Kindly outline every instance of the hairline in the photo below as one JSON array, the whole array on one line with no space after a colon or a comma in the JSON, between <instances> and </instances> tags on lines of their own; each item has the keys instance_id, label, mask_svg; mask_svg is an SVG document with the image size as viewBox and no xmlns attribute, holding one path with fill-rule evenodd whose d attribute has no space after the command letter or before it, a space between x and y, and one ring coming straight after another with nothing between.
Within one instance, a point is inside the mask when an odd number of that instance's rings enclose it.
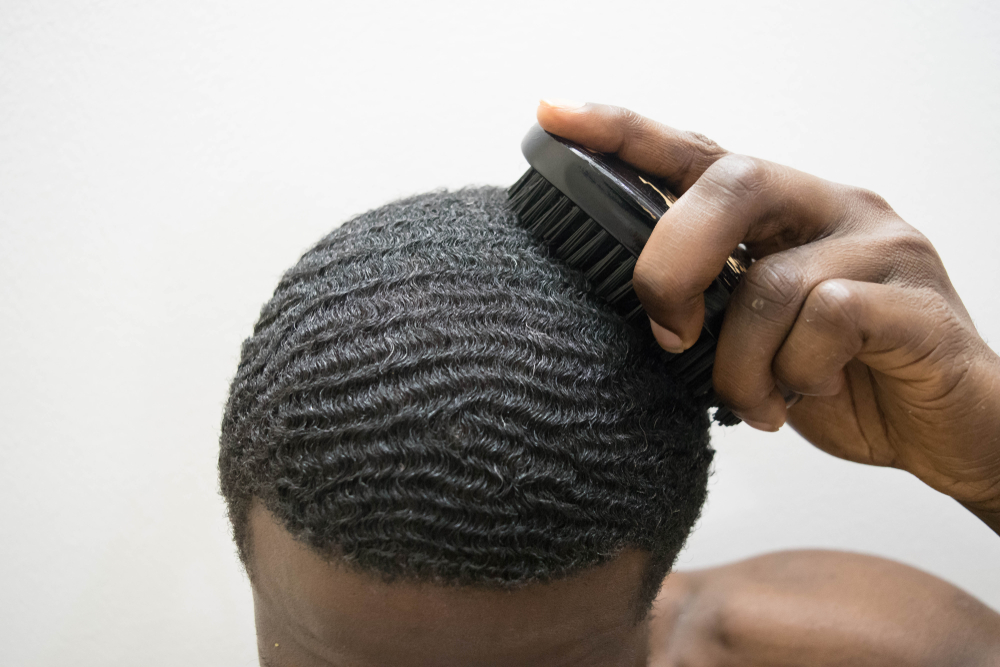
<instances>
[{"instance_id":1,"label":"hairline","mask_svg":"<svg viewBox=\"0 0 1000 667\"><path fill-rule=\"evenodd\" d=\"M338 556L335 549L325 553L288 530L279 517L274 514L259 496L251 496L248 505L244 538L244 548L238 556L252 587L259 586L259 574L254 566L256 551L251 513L255 504L262 508L285 534L332 567L343 569L387 585L400 584L426 584L454 590L485 591L515 591L534 586L542 586L560 581L569 581L592 569L599 568L619 558L626 549L632 548L646 555L641 578L633 593L629 606L633 614L633 623L637 624L646 620L651 612L657 593L649 595L650 588L655 585L658 591L667 574L673 569L667 565L662 576L657 573L666 557L657 558L657 554L649 549L627 545L614 554L603 560L549 579L531 580L504 585L473 581L465 582L389 573L367 568L357 563ZM672 563L676 557L675 553L668 559Z\"/></svg>"}]
</instances>

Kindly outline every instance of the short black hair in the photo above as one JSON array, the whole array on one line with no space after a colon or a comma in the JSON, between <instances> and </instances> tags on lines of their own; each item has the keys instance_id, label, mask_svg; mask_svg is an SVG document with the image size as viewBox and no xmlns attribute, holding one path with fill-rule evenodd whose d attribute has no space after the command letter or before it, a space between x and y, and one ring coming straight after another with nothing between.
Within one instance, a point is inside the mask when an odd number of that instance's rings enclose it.
<instances>
[{"instance_id":1,"label":"short black hair","mask_svg":"<svg viewBox=\"0 0 1000 667\"><path fill-rule=\"evenodd\" d=\"M553 259L517 222L500 188L473 188L406 198L356 217L325 237L285 274L244 346L221 426L220 478L241 558L251 574L249 509L256 498L297 538L322 554L382 577L506 588L559 578L607 561L629 546L652 553L642 604L649 605L703 507L711 458L707 417L678 380L665 371L651 343L591 292L584 276Z\"/></svg>"}]
</instances>

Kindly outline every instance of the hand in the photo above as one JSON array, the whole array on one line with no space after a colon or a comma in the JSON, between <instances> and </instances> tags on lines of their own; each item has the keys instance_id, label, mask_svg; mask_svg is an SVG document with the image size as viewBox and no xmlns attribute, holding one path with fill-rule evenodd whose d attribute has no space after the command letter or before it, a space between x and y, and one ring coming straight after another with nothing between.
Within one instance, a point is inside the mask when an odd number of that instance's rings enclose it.
<instances>
[{"instance_id":1,"label":"hand","mask_svg":"<svg viewBox=\"0 0 1000 667\"><path fill-rule=\"evenodd\" d=\"M1000 615L955 587L918 570L879 558L834 552L807 551L772 554L714 569L669 574L655 603L650 630L650 667L796 666L908 667L949 665L1000 666Z\"/></svg>"},{"instance_id":2,"label":"hand","mask_svg":"<svg viewBox=\"0 0 1000 667\"><path fill-rule=\"evenodd\" d=\"M681 198L659 221L637 263L632 281L662 348L676 352L693 345L701 331L704 309L702 295L737 245L743 242L755 260L729 303L718 344L713 379L717 393L748 425L775 431L786 421L816 447L851 461L906 469L934 488L959 500L1000 534L1000 360L978 334L931 243L872 192L823 180L781 165L731 153L700 135L677 131L623 109L595 104L577 105L542 102L537 115L542 128L595 150L615 153L639 169L662 178ZM788 409L783 396L789 389L805 397Z\"/></svg>"}]
</instances>

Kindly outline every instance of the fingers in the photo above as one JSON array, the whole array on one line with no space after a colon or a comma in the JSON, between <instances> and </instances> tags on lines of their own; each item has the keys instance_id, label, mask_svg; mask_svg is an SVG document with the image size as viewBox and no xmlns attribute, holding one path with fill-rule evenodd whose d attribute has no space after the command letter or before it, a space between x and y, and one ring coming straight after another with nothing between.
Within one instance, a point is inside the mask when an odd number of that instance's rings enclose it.
<instances>
[{"instance_id":1,"label":"fingers","mask_svg":"<svg viewBox=\"0 0 1000 667\"><path fill-rule=\"evenodd\" d=\"M867 235L829 238L768 256L752 265L730 300L716 352L714 375L715 389L728 405L748 423L764 430L777 430L785 420L786 394L789 390L808 395L828 395L839 391L839 374L823 379L831 384L805 385L773 372L773 361L798 320L804 304L818 285L834 278L845 278L857 281L880 282L891 276L898 251L891 240Z\"/></svg>"},{"instance_id":2,"label":"fingers","mask_svg":"<svg viewBox=\"0 0 1000 667\"><path fill-rule=\"evenodd\" d=\"M728 152L710 140L698 134L676 130L623 108L598 104L549 101L542 100L536 113L539 123L545 130L599 152L614 153L640 170L664 178L678 196L683 193L717 160Z\"/></svg>"},{"instance_id":3,"label":"fingers","mask_svg":"<svg viewBox=\"0 0 1000 667\"><path fill-rule=\"evenodd\" d=\"M868 318L862 311L866 310L864 296L873 292L864 283L842 280L830 280L817 285L809 295L799 320L774 360L775 373L801 393L810 396L834 396L843 389L845 381L844 371L846 364L861 351L864 344Z\"/></svg>"},{"instance_id":4,"label":"fingers","mask_svg":"<svg viewBox=\"0 0 1000 667\"><path fill-rule=\"evenodd\" d=\"M944 345L948 329L963 326L945 301L930 289L908 289L892 285L837 279L822 282L811 290L795 324L774 360L774 371L777 378L800 393L816 396L836 395L842 387L844 367L855 357L867 366L891 378L909 380L909 368L933 355L942 358L940 378L931 379L922 374L921 401L931 401L940 397L950 385L948 376L951 366L942 360L958 351ZM953 371L957 375L965 371L960 368Z\"/></svg>"},{"instance_id":5,"label":"fingers","mask_svg":"<svg viewBox=\"0 0 1000 667\"><path fill-rule=\"evenodd\" d=\"M872 352L871 343L903 335L919 340L921 332L909 324L924 305L912 302L914 293L938 297L951 289L930 244L895 215L884 201L871 193L839 185L773 163L729 153L703 137L669 128L624 109L599 104L541 103L537 115L543 128L595 150L615 153L638 168L666 179L681 197L658 222L636 264L632 284L650 319L653 332L661 347L677 353L696 343L704 321L704 294L739 244L744 244L756 260L730 300L716 354L714 379L716 391L748 424L771 431L779 428L787 416L785 397L791 390L809 396L805 404L844 399L845 367L855 358L878 371L882 364L899 362L899 346L888 363L883 352ZM888 303L889 290L902 290L902 285L911 285ZM969 324L963 310L949 320Z\"/></svg>"},{"instance_id":6,"label":"fingers","mask_svg":"<svg viewBox=\"0 0 1000 667\"><path fill-rule=\"evenodd\" d=\"M598 151L613 152L640 169L663 177L683 196L659 222L639 259L633 279L637 294L654 322L660 326L653 329L662 347L676 353L696 342L704 319L703 292L720 272L732 251L743 241L757 257L809 241L826 232L841 213L826 181L781 166L747 157L732 155L706 138L671 128L622 108L608 105L542 101L537 112L540 124L547 130Z\"/></svg>"},{"instance_id":7,"label":"fingers","mask_svg":"<svg viewBox=\"0 0 1000 667\"><path fill-rule=\"evenodd\" d=\"M927 358L942 339L933 332L940 329L937 317L926 313L927 305L939 303L933 290L903 288L895 286L836 279L820 283L810 293L793 328L775 358L773 365L775 376L807 395L789 415L790 424L804 437L825 451L840 458L870 465L902 467L898 451L878 444L885 438L881 431L886 423L885 404L878 400L876 390L891 391L893 379L886 374L877 383L872 381L873 368L865 364L872 361L889 374L904 371L915 361ZM866 428L866 424L882 425L876 429Z\"/></svg>"},{"instance_id":8,"label":"fingers","mask_svg":"<svg viewBox=\"0 0 1000 667\"><path fill-rule=\"evenodd\" d=\"M833 193L833 184L786 167L744 156L728 155L714 162L690 189L659 221L637 262L633 276L633 286L647 312L667 333L660 332L658 339L667 350L677 352L693 345L700 333L704 317L703 293L722 270L731 254L741 242L757 257L804 244L829 234L842 217L842 209Z\"/></svg>"},{"instance_id":9,"label":"fingers","mask_svg":"<svg viewBox=\"0 0 1000 667\"><path fill-rule=\"evenodd\" d=\"M732 344L734 337L719 345L725 358L716 367L716 387L727 402L752 401L753 391L759 396L768 389L755 386L760 377L770 377L773 383L810 397L830 397L831 401L861 403L855 409L867 410L876 404L875 396L847 396L847 372L853 360L862 361L865 374L874 371L883 375L882 386L895 382L911 383L920 378L912 397L917 404L926 406L945 398L966 371L960 352L945 344L945 340L963 340L952 331L966 325L935 290L837 278L819 282L810 290L794 322L773 358L771 373L759 374L750 368L756 363L753 359L743 368L730 356L738 349ZM769 393L762 402L749 408L734 407L735 412L749 415L748 423L759 428L761 424L777 427L784 419L783 406L777 407ZM809 434L834 448L840 447L836 455L853 460L863 460L862 454L844 449L846 443L863 443L865 439L853 431L845 439L835 434L849 426L829 425L826 434ZM939 371L934 378L926 377L925 363L928 358L937 358L935 366ZM885 465L890 461L865 459L866 463ZM745 343L740 348L753 350L755 343ZM855 379L851 386L866 386ZM759 357L771 359L772 355L766 352ZM725 335L733 336L731 328Z\"/></svg>"}]
</instances>

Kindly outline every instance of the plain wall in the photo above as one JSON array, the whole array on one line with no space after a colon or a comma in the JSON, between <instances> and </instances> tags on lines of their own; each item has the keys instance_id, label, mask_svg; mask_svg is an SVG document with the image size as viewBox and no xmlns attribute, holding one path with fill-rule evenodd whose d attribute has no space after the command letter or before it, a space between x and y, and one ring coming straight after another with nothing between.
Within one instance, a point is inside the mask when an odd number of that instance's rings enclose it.
<instances>
[{"instance_id":1,"label":"plain wall","mask_svg":"<svg viewBox=\"0 0 1000 667\"><path fill-rule=\"evenodd\" d=\"M700 131L727 147L877 191L934 242L986 340L1000 337L1000 302L995 295L1000 157L1000 5L993 0L800 2L791 0L699 2L283 2L196 0L140 2L4 0L0 5L0 379L0 663L13 666L257 665L251 595L230 541L215 471L219 420L240 347L283 270L332 226L400 195L469 184L511 184L526 167L518 148L541 96L619 103L678 127ZM1000 609L1000 540L959 506L903 473L848 464L816 451L787 429L772 437L742 426L716 434L717 456L709 503L680 565L690 568L789 547L830 547L885 555L934 572Z\"/></svg>"}]
</instances>

